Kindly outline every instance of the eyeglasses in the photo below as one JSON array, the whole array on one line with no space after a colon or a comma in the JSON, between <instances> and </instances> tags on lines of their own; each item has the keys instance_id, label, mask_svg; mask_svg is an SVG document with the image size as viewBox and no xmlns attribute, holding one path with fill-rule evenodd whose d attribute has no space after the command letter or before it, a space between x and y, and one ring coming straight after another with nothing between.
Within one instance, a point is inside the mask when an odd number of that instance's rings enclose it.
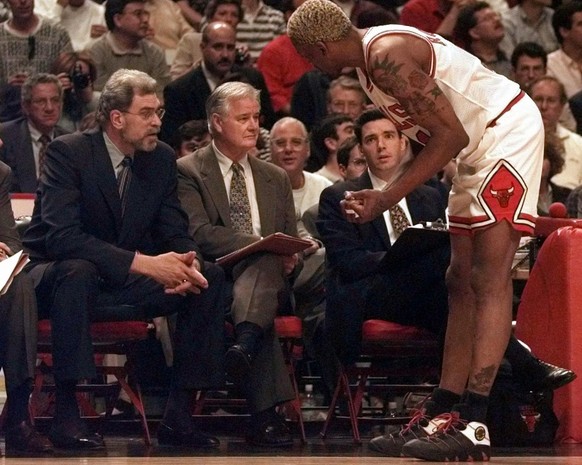
<instances>
[{"instance_id":1,"label":"eyeglasses","mask_svg":"<svg viewBox=\"0 0 582 465\"><path fill-rule=\"evenodd\" d=\"M156 116L161 120L163 117L166 111L164 108L160 108L156 110L151 109L147 110L143 110L137 113L135 113L127 111L120 111L123 113L135 115L140 117L145 121L150 121Z\"/></svg>"},{"instance_id":2,"label":"eyeglasses","mask_svg":"<svg viewBox=\"0 0 582 465\"><path fill-rule=\"evenodd\" d=\"M278 139L273 141L273 145L279 150L284 150L289 142L291 146L294 149L298 149L302 147L305 142L305 139L301 138L294 138L289 140L285 139Z\"/></svg>"},{"instance_id":3,"label":"eyeglasses","mask_svg":"<svg viewBox=\"0 0 582 465\"><path fill-rule=\"evenodd\" d=\"M48 107L49 103L53 106L59 106L62 104L62 100L60 96L58 97L47 98L43 99L35 98L31 100L30 101L32 105L45 109Z\"/></svg>"},{"instance_id":4,"label":"eyeglasses","mask_svg":"<svg viewBox=\"0 0 582 465\"><path fill-rule=\"evenodd\" d=\"M367 162L366 159L358 159L354 160L350 160L349 163L350 164L357 166L367 166Z\"/></svg>"},{"instance_id":5,"label":"eyeglasses","mask_svg":"<svg viewBox=\"0 0 582 465\"><path fill-rule=\"evenodd\" d=\"M126 14L135 16L136 18L141 19L142 17L147 18L149 18L150 14L148 11L139 9L140 10L136 10L128 12L124 12L121 14Z\"/></svg>"}]
</instances>

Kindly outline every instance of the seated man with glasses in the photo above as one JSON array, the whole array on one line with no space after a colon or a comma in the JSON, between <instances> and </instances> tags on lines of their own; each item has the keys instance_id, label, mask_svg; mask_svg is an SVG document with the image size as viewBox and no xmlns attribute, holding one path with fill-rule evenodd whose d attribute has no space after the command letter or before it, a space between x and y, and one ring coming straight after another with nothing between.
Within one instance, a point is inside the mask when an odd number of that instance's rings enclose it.
<instances>
[{"instance_id":1,"label":"seated man with glasses","mask_svg":"<svg viewBox=\"0 0 582 465\"><path fill-rule=\"evenodd\" d=\"M43 73L30 76L22 85L21 94L21 104L23 117L0 125L0 137L4 142L4 146L0 147L0 160L10 166L12 172L10 192L35 193L37 186L37 181L43 169L46 148L51 140L66 133L66 130L57 125L62 113L63 92L60 81L55 75Z\"/></svg>"},{"instance_id":2,"label":"seated man with glasses","mask_svg":"<svg viewBox=\"0 0 582 465\"><path fill-rule=\"evenodd\" d=\"M188 219L181 207L177 194L176 158L173 150L157 139L164 111L156 94L157 85L154 79L140 71L123 69L113 74L103 89L97 111L98 129L66 135L52 142L48 148L45 171L40 181L38 197L31 222L23 241L31 260L26 269L34 282L41 317L50 317L52 328L52 350L56 391L55 415L49 436L55 447L70 449L102 448L104 444L101 435L90 432L80 417L75 392L77 381L96 376L89 326L91 321L109 319L98 312L104 308L123 305L140 307L148 318L177 313L173 370L166 410L158 430L158 444L196 448L218 447L218 440L199 431L191 421L188 407L195 389L221 388L223 381L224 328L223 289L224 275L219 267L204 262L196 243L188 234Z\"/></svg>"},{"instance_id":3,"label":"seated man with glasses","mask_svg":"<svg viewBox=\"0 0 582 465\"><path fill-rule=\"evenodd\" d=\"M90 48L90 54L95 64L97 71L97 78L94 84L95 90L101 90L111 75L116 71L123 68L139 70L148 74L156 80L158 86L157 91L160 96L163 88L170 80L169 67L166 61L165 53L163 49L146 38L149 28L149 14L146 9L144 0L112 0L105 3L105 19L109 32L97 40Z\"/></svg>"}]
</instances>

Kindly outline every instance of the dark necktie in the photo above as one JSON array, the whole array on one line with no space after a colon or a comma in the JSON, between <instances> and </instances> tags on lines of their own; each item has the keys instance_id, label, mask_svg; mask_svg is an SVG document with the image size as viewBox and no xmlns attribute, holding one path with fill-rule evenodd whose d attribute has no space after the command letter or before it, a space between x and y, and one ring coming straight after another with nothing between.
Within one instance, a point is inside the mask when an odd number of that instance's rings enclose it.
<instances>
[{"instance_id":1,"label":"dark necktie","mask_svg":"<svg viewBox=\"0 0 582 465\"><path fill-rule=\"evenodd\" d=\"M39 178L41 174L42 175L44 167L46 155L47 148L51 140L50 136L46 135L47 134L42 134L38 140L41 145L39 151L38 160L39 170L38 168Z\"/></svg>"},{"instance_id":2,"label":"dark necktie","mask_svg":"<svg viewBox=\"0 0 582 465\"><path fill-rule=\"evenodd\" d=\"M398 204L397 204L389 209L390 219L396 238L398 238L406 228L410 226L410 223L403 210Z\"/></svg>"},{"instance_id":3,"label":"dark necktie","mask_svg":"<svg viewBox=\"0 0 582 465\"><path fill-rule=\"evenodd\" d=\"M122 217L124 214L127 200L127 196L129 187L131 181L132 173L132 158L128 156L125 156L121 163L121 169L117 175L117 179L118 189L121 203Z\"/></svg>"},{"instance_id":4,"label":"dark necktie","mask_svg":"<svg viewBox=\"0 0 582 465\"><path fill-rule=\"evenodd\" d=\"M238 232L252 234L252 223L249 198L247 192L243 169L242 166L237 163L232 163L232 177L230 187L230 216L233 229Z\"/></svg>"}]
</instances>

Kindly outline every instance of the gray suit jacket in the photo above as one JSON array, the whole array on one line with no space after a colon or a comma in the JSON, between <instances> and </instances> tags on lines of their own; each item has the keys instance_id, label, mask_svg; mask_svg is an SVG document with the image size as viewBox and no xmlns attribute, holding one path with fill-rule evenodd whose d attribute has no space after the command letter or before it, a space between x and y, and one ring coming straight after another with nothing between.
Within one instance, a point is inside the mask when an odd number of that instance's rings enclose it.
<instances>
[{"instance_id":1,"label":"gray suit jacket","mask_svg":"<svg viewBox=\"0 0 582 465\"><path fill-rule=\"evenodd\" d=\"M231 225L228 196L212 143L191 155L178 159L178 193L183 207L189 216L190 234L198 244L206 259L215 259L259 240L258 236L235 232ZM283 232L290 235L297 236L296 216L291 186L286 172L274 165L251 157L249 161L252 168L259 210L262 236L266 236L275 232Z\"/></svg>"},{"instance_id":2,"label":"gray suit jacket","mask_svg":"<svg viewBox=\"0 0 582 465\"><path fill-rule=\"evenodd\" d=\"M12 182L10 188L10 192L16 192L35 193L37 189L37 176L31 137L27 118L21 118L0 125L0 138L5 143L0 149L0 160L9 165L12 170ZM54 130L56 137L68 133L57 125Z\"/></svg>"}]
</instances>

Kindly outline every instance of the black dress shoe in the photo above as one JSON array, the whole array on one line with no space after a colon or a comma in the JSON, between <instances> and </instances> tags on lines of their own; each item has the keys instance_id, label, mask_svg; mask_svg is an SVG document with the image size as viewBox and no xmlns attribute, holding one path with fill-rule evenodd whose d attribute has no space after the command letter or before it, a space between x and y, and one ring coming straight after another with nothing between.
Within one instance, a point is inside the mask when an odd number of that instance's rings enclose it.
<instances>
[{"instance_id":1,"label":"black dress shoe","mask_svg":"<svg viewBox=\"0 0 582 465\"><path fill-rule=\"evenodd\" d=\"M564 386L576 379L577 375L573 371L559 367L541 360L537 360L540 371L543 375L532 382L532 388L541 390L546 389L554 390Z\"/></svg>"},{"instance_id":2,"label":"black dress shoe","mask_svg":"<svg viewBox=\"0 0 582 465\"><path fill-rule=\"evenodd\" d=\"M219 440L215 437L210 436L200 431L195 430L185 431L174 429L162 422L158 426L157 436L159 445L164 446L171 446L195 448L217 448L220 444Z\"/></svg>"},{"instance_id":3,"label":"black dress shoe","mask_svg":"<svg viewBox=\"0 0 582 465\"><path fill-rule=\"evenodd\" d=\"M89 432L82 426L71 424L63 423L61 424L53 424L49 433L49 438L55 447L66 449L100 449L105 447L103 438L100 434Z\"/></svg>"},{"instance_id":4,"label":"black dress shoe","mask_svg":"<svg viewBox=\"0 0 582 465\"><path fill-rule=\"evenodd\" d=\"M11 450L29 453L45 453L53 451L53 445L49 439L35 430L32 426L23 421L17 425L6 429L5 436L5 441L7 450Z\"/></svg>"},{"instance_id":5,"label":"black dress shoe","mask_svg":"<svg viewBox=\"0 0 582 465\"><path fill-rule=\"evenodd\" d=\"M283 447L289 447L293 445L293 440L289 430L282 420L274 418L259 425L252 425L249 432L246 437L246 441L250 444L255 446L276 448Z\"/></svg>"},{"instance_id":6,"label":"black dress shoe","mask_svg":"<svg viewBox=\"0 0 582 465\"><path fill-rule=\"evenodd\" d=\"M231 380L239 385L242 382L251 369L251 365L254 357L252 352L245 344L239 343L230 347L227 351L225 357L225 369L226 373Z\"/></svg>"}]
</instances>

